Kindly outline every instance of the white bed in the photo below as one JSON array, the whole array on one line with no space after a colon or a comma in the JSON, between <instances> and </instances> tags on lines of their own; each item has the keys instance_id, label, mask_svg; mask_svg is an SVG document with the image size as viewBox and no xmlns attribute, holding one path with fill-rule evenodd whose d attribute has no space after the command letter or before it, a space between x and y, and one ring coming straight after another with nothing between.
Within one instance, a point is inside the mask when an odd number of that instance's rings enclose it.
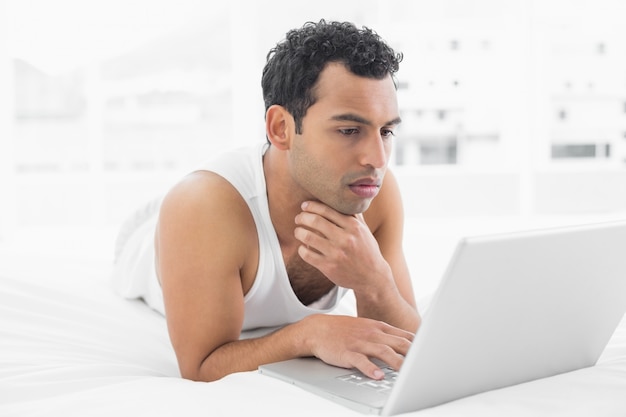
<instances>
[{"instance_id":1,"label":"white bed","mask_svg":"<svg viewBox=\"0 0 626 417\"><path fill-rule=\"evenodd\" d=\"M360 414L282 382L253 372L235 374L213 383L192 382L180 379L174 354L169 342L164 318L151 310L141 302L122 300L111 291L108 280L110 265L109 234L70 234L59 240L59 233L49 233L45 237L34 233L23 237L11 245L0 245L0 416L172 416L270 415L301 416L356 416ZM626 320L623 320L596 366L578 371L470 397L411 414L417 416L626 416ZM429 255L410 257L417 290L432 289L436 282L425 283L417 276L442 270L456 235L504 228L495 221L458 223L418 221L409 226L424 233L409 233L407 251L430 251ZM447 233L440 226L446 223ZM29 245L37 239L38 245Z\"/></svg>"}]
</instances>

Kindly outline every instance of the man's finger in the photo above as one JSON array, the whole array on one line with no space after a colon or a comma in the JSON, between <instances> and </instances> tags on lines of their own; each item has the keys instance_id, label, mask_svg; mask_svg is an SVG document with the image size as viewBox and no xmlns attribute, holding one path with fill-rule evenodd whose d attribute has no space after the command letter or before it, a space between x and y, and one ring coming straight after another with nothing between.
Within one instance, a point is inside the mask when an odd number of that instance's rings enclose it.
<instances>
[{"instance_id":1,"label":"man's finger","mask_svg":"<svg viewBox=\"0 0 626 417\"><path fill-rule=\"evenodd\" d=\"M328 206L322 203L313 201L309 201L302 203L301 208L304 212L313 213L318 215L324 218L335 225L341 228L345 227L345 221L349 218L353 218L353 216L348 216L340 213L332 209Z\"/></svg>"},{"instance_id":2,"label":"man's finger","mask_svg":"<svg viewBox=\"0 0 626 417\"><path fill-rule=\"evenodd\" d=\"M372 379L379 380L384 378L384 373L379 366L374 363L365 355L361 354L353 353L350 363L351 363L351 366L355 368L368 377Z\"/></svg>"}]
</instances>

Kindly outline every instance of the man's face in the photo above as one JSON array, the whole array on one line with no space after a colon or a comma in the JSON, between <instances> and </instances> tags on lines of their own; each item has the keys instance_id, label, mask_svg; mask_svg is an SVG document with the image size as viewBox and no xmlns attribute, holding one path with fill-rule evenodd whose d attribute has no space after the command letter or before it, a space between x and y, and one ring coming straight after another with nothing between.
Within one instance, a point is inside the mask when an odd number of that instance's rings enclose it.
<instances>
[{"instance_id":1,"label":"man's face","mask_svg":"<svg viewBox=\"0 0 626 417\"><path fill-rule=\"evenodd\" d=\"M289 162L294 181L312 197L345 214L364 213L378 192L385 174L391 151L393 131L400 121L395 87L390 76L380 80L357 76L351 73L343 64L330 63L321 73L314 91L317 101L308 110L302 121L302 134L296 135L290 148Z\"/></svg>"}]
</instances>

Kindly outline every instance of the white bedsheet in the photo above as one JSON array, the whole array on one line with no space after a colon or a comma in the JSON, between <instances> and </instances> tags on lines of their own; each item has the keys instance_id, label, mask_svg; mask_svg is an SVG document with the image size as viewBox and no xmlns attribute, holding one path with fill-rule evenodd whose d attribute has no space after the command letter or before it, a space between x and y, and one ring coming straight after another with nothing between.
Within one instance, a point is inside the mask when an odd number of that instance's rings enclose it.
<instances>
[{"instance_id":1,"label":"white bedsheet","mask_svg":"<svg viewBox=\"0 0 626 417\"><path fill-rule=\"evenodd\" d=\"M108 281L109 263L104 259L61 258L40 253L16 255L13 251L0 251L0 416L213 416L270 414L283 416L359 416L355 412L280 381L252 372L234 374L214 383L191 382L180 378L174 354L169 342L165 320L140 302L119 299L111 290ZM622 321L597 366L470 397L411 414L417 416L626 416L626 321Z\"/></svg>"}]
</instances>

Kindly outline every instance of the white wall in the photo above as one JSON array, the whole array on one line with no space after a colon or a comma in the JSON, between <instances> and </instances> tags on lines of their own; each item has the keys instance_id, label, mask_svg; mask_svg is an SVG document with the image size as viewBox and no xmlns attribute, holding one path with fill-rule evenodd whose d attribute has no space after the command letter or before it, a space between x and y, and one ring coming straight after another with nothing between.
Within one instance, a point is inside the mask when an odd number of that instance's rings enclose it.
<instances>
[{"instance_id":1,"label":"white wall","mask_svg":"<svg viewBox=\"0 0 626 417\"><path fill-rule=\"evenodd\" d=\"M14 176L12 154L12 126L14 118L13 103L12 63L9 58L8 45L8 25L5 0L0 0L0 242L12 234L15 226L15 204Z\"/></svg>"},{"instance_id":2,"label":"white wall","mask_svg":"<svg viewBox=\"0 0 626 417\"><path fill-rule=\"evenodd\" d=\"M406 165L394 167L403 189L408 217L422 218L466 216L519 216L625 210L626 100L626 53L626 31L617 13L624 2L617 0L577 0L570 8L569 1L504 0L361 0L301 2L274 0L263 2L237 0L215 9L200 0L155 0L150 8L140 9L140 1L84 2L69 0L34 0L27 4L40 6L18 16L0 11L0 140L1 234L12 226L115 226L135 207L171 185L183 172L220 149L262 141L264 132L260 78L267 51L291 28L321 18L348 20L372 27L406 56L398 76L411 86L399 93L400 109L429 110L428 116L408 117L398 133L398 144L408 137L408 148L418 149L420 136L454 133L462 123L458 165L420 166L417 150ZM16 140L12 140L12 67L4 31L8 25L16 29L16 41L32 56L35 45L47 47L46 57L60 59L48 68L60 68L80 61L82 47L95 60L97 49L115 55L113 33L128 38L122 55L150 38L149 33L163 35L181 25L185 28L210 20L217 13L231 24L225 34L229 55L212 56L206 48L225 40L216 38L200 44L192 53L203 59L228 62L227 74L216 80L201 67L185 72L183 65L166 72L162 48L144 48L126 67L156 66L131 77L98 81L98 61L90 61L86 78L87 112L69 134L50 131L50 120L25 128L21 120L15 123ZM223 97L216 95L217 106L228 109L222 121L210 120L194 131L180 122L195 117L192 106L136 108L140 98L160 91L171 92L182 85L182 91L208 95L214 90L226 91L228 103L221 106ZM611 158L584 161L564 160L555 164L550 158L550 144L598 138L610 112L610 132L598 140L612 143ZM64 4L78 6L59 42L54 42ZM123 123L154 124L149 132L125 132L111 141L111 136ZM571 118L561 124L554 116L554 109L563 104L571 107ZM459 109L444 122L431 118L440 109ZM588 25L571 39L569 27L585 17ZM106 101L118 99L132 103L112 111ZM27 152L32 137L46 137L32 153ZM0 0L0 6L9 5L26 5L19 0ZM38 29L55 21L57 30ZM168 45L171 39L159 38L159 47ZM168 23L168 7L176 13ZM571 91L565 87L570 80L574 86ZM177 54L164 56L174 62ZM571 133L588 135L581 139ZM607 90L614 94L606 101ZM595 90L586 87L591 81Z\"/></svg>"}]
</instances>

